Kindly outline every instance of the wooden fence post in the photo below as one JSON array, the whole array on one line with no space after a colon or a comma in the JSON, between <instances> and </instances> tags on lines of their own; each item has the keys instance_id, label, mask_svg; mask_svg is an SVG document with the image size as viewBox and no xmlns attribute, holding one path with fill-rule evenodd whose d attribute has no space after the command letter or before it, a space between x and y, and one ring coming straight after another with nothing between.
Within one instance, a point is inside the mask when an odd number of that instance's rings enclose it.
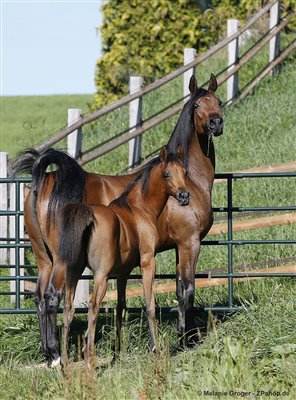
<instances>
[{"instance_id":1,"label":"wooden fence post","mask_svg":"<svg viewBox=\"0 0 296 400\"><path fill-rule=\"evenodd\" d=\"M184 72L183 87L183 92L184 102L188 102L187 96L190 95L189 86L190 79L192 75L195 75L195 69L194 67ZM184 51L184 66L192 61L193 61L196 56L196 49L192 48L185 48Z\"/></svg>"},{"instance_id":2,"label":"wooden fence post","mask_svg":"<svg viewBox=\"0 0 296 400\"><path fill-rule=\"evenodd\" d=\"M228 45L228 71L231 71L238 62L239 53L238 38L231 41ZM235 74L228 78L227 83L227 104L231 104L233 99L238 96L238 71ZM227 36L230 36L238 30L239 25L239 21L236 19L227 19Z\"/></svg>"},{"instance_id":3,"label":"wooden fence post","mask_svg":"<svg viewBox=\"0 0 296 400\"><path fill-rule=\"evenodd\" d=\"M0 183L0 211L4 211L8 210L8 188L7 190L8 185L5 183ZM7 175L8 155L6 152L0 152L0 178L7 178L8 174ZM0 216L0 238L8 238L8 216ZM7 263L8 259L8 252L6 248L0 248L0 263L3 264ZM1 245L5 242L1 241Z\"/></svg>"},{"instance_id":4,"label":"wooden fence post","mask_svg":"<svg viewBox=\"0 0 296 400\"><path fill-rule=\"evenodd\" d=\"M23 216L14 215L9 217L9 238L13 238L16 240L14 242L17 246L24 238L24 220ZM17 258L19 265L19 276L24 276L24 268L23 268L25 261L24 252L24 248L16 248L14 249L10 248L9 251L10 276L16 276L18 271L16 266ZM16 183L12 183L10 186L9 197L9 210L16 212L24 210L24 184L19 182L19 208L18 206L18 202L16 198ZM16 281L10 281L10 291L12 292L16 291L16 288L19 287L20 292L24 292L25 288L25 284L22 279L17 287ZM15 295L10 296L11 302L16 301ZM19 218L17 225L16 223L16 218ZM15 255L18 251L18 257ZM23 296L20 298L23 299Z\"/></svg>"},{"instance_id":5,"label":"wooden fence post","mask_svg":"<svg viewBox=\"0 0 296 400\"><path fill-rule=\"evenodd\" d=\"M138 98L128 103L130 104L129 109L129 126L131 132L142 123L142 98ZM139 163L141 159L141 150L142 136L140 135L129 141L129 161L128 165L130 169ZM138 76L130 76L130 80L129 84L130 90L130 94L134 93L141 89L143 84L143 78Z\"/></svg>"},{"instance_id":6,"label":"wooden fence post","mask_svg":"<svg viewBox=\"0 0 296 400\"><path fill-rule=\"evenodd\" d=\"M82 129L80 128L78 129L67 136L67 140L68 154L72 156L72 157L76 159L81 158L82 146ZM68 109L68 126L76 122L81 118L82 110L80 109Z\"/></svg>"},{"instance_id":7,"label":"wooden fence post","mask_svg":"<svg viewBox=\"0 0 296 400\"><path fill-rule=\"evenodd\" d=\"M269 46L269 60L270 64L272 62L279 56L280 52L280 32L270 39ZM270 9L269 29L272 30L276 28L280 21L280 1L277 1ZM276 71L276 67L271 73L272 74Z\"/></svg>"}]
</instances>

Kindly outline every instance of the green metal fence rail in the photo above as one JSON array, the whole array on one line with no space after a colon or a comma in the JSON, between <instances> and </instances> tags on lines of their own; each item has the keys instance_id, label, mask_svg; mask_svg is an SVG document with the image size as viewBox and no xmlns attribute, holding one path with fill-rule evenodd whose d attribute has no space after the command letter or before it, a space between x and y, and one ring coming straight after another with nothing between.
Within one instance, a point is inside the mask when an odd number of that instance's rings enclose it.
<instances>
[{"instance_id":1,"label":"green metal fence rail","mask_svg":"<svg viewBox=\"0 0 296 400\"><path fill-rule=\"evenodd\" d=\"M296 244L296 240L237 240L233 239L233 217L235 212L266 211L289 211L296 210L296 205L272 207L233 207L233 181L241 179L264 178L277 178L296 177L296 172L281 172L277 173L221 173L215 175L216 179L225 179L227 183L227 207L221 207L213 208L214 213L227 213L228 225L227 240L203 240L201 245L212 246L227 246L228 252L228 258L227 273L216 273L210 274L211 278L228 278L228 302L227 306L209 307L204 307L203 310L208 311L230 312L240 310L234 304L233 282L235 278L258 277L285 277L296 278L296 273L234 273L233 268L233 250L234 246L252 245L261 245ZM32 179L26 178L10 179L0 179L0 184L16 184L16 209L11 211L0 210L0 216L15 216L16 237L11 239L0 237L0 248L15 249L15 265L1 264L0 270L15 268L15 275L12 276L0 274L0 285L3 286L4 282L16 282L15 291L12 291L0 289L0 296L15 296L15 302L11 304L12 308L0 308L0 314L31 314L36 312L36 308L27 308L21 307L21 296L25 295L32 296L33 292L20 292L20 281L37 281L37 276L20 276L20 268L35 267L31 265L20 265L20 248L31 248L29 239L21 238L19 233L20 221L20 217L24 214L20 209L20 183L30 183ZM175 274L156 274L156 279L175 279ZM209 278L209 273L195 273L195 278ZM161 307L161 312L170 312L175 310L175 307ZM75 309L77 313L83 313L87 312L87 307L79 307ZM102 307L101 312L110 312L114 309L110 307ZM141 275L137 274L131 274L130 279L141 279ZM140 308L127 308L131 312L142 310ZM85 275L80 279L92 279L92 275Z\"/></svg>"}]
</instances>

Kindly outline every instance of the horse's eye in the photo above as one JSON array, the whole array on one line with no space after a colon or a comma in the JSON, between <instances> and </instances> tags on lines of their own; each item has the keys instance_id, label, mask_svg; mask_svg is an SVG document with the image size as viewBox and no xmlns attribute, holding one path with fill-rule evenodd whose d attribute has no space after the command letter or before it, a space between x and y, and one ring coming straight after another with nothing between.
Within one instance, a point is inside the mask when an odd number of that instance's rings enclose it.
<instances>
[{"instance_id":1,"label":"horse's eye","mask_svg":"<svg viewBox=\"0 0 296 400\"><path fill-rule=\"evenodd\" d=\"M188 175L188 171L186 169L184 172L185 175Z\"/></svg>"},{"instance_id":2,"label":"horse's eye","mask_svg":"<svg viewBox=\"0 0 296 400\"><path fill-rule=\"evenodd\" d=\"M220 99L219 101L219 105L221 108L222 104L222 101Z\"/></svg>"},{"instance_id":3,"label":"horse's eye","mask_svg":"<svg viewBox=\"0 0 296 400\"><path fill-rule=\"evenodd\" d=\"M196 110L199 106L199 104L198 103L194 103L194 107Z\"/></svg>"},{"instance_id":4,"label":"horse's eye","mask_svg":"<svg viewBox=\"0 0 296 400\"><path fill-rule=\"evenodd\" d=\"M163 175L163 176L165 179L169 178L170 174L169 172L165 172Z\"/></svg>"}]
</instances>

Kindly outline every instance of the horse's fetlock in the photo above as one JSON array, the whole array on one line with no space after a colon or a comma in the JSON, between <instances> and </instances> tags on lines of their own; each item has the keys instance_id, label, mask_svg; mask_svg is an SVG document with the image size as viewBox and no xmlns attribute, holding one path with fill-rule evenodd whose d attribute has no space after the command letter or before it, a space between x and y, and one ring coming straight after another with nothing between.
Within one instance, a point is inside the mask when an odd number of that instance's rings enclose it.
<instances>
[{"instance_id":1,"label":"horse's fetlock","mask_svg":"<svg viewBox=\"0 0 296 400\"><path fill-rule=\"evenodd\" d=\"M59 344L57 340L50 340L47 345L47 349L48 349L50 354L56 354L58 352Z\"/></svg>"}]
</instances>

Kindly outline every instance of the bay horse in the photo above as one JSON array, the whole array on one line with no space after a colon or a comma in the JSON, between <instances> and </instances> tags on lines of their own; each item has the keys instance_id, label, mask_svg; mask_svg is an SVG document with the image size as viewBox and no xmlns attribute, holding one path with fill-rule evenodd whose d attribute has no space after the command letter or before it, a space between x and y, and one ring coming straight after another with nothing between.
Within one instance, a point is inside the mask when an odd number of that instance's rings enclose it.
<instances>
[{"instance_id":1,"label":"bay horse","mask_svg":"<svg viewBox=\"0 0 296 400\"><path fill-rule=\"evenodd\" d=\"M156 349L156 340L155 301L154 302L153 284L155 272L155 255L158 242L157 219L165 206L169 196L173 196L181 207L189 204L190 195L186 188L185 180L186 172L182 162L183 150L179 146L177 154L168 154L165 146L161 152L158 160L144 168L123 194L108 205L90 206L80 203L66 205L61 211L61 217L59 221L59 259L64 264L66 280L65 287L66 291L64 313L64 341L65 359L67 359L67 344L69 328L75 309L73 304L76 286L86 264L92 269L94 278L94 288L89 302L88 321L88 354L93 354L94 345L95 325L101 302L106 292L108 279L111 275L117 277L117 290L118 294L117 313L117 351L120 351L120 333L122 321L122 313L125 308L126 290L127 279L132 270L140 264L151 342L151 351Z\"/></svg>"},{"instance_id":2,"label":"bay horse","mask_svg":"<svg viewBox=\"0 0 296 400\"><path fill-rule=\"evenodd\" d=\"M35 299L40 328L42 352L55 365L60 362L59 348L56 336L56 313L60 302L65 281L65 277L61 271L58 258L57 227L57 211L68 203L82 202L91 205L107 205L121 194L140 172L121 176L112 176L89 173L83 170L76 161L62 152L51 149L41 153L33 149L22 152L16 159L13 166L16 175L27 173L32 175L32 187L25 201L24 214L26 227L36 259L38 270L38 278ZM211 204L211 194L215 171L215 155L212 137L223 134L223 122L221 110L221 103L214 93L218 87L215 75L211 74L208 89L199 88L193 75L189 84L191 96L184 106L167 146L170 153L174 153L179 145L184 149L184 163L188 172L187 185L191 195L190 206L180 207L174 199L169 199L157 222L159 236L158 253L170 249L176 249L176 292L179 306L178 325L178 333L182 337L193 328L193 310L195 283L194 277L196 264L200 249L201 240L206 236L213 222L213 216ZM57 166L57 172L45 172L52 163Z\"/></svg>"}]
</instances>

